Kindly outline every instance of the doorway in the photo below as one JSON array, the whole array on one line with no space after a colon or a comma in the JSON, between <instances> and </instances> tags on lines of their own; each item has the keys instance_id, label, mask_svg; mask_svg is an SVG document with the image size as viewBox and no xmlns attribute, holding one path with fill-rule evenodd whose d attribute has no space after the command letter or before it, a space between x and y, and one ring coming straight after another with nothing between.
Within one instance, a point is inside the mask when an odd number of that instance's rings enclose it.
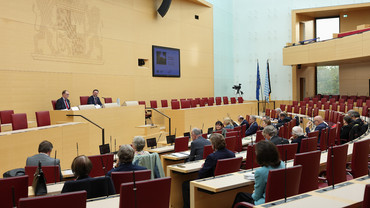
<instances>
[{"instance_id":1,"label":"doorway","mask_svg":"<svg viewBox=\"0 0 370 208\"><path fill-rule=\"evenodd\" d=\"M305 78L300 78L300 100L303 101L303 100L306 96L306 83Z\"/></svg>"}]
</instances>

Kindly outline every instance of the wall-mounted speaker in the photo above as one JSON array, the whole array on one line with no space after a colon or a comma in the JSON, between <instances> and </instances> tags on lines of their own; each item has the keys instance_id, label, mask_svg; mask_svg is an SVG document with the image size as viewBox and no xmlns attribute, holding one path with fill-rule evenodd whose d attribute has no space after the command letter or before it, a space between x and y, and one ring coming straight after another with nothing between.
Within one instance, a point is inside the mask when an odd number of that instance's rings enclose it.
<instances>
[{"instance_id":1,"label":"wall-mounted speaker","mask_svg":"<svg viewBox=\"0 0 370 208\"><path fill-rule=\"evenodd\" d=\"M162 17L164 17L168 11L171 4L172 0L163 0L161 5L160 6L157 11Z\"/></svg>"}]
</instances>

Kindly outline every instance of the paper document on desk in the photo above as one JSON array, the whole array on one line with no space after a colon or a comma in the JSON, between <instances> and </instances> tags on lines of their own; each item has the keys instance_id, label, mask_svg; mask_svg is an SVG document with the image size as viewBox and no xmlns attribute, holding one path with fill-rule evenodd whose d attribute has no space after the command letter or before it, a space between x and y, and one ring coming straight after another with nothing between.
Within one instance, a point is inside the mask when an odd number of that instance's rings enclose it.
<instances>
[{"instance_id":1,"label":"paper document on desk","mask_svg":"<svg viewBox=\"0 0 370 208\"><path fill-rule=\"evenodd\" d=\"M73 174L72 170L68 169L70 170L63 170L62 173L64 175L73 175Z\"/></svg>"},{"instance_id":2,"label":"paper document on desk","mask_svg":"<svg viewBox=\"0 0 370 208\"><path fill-rule=\"evenodd\" d=\"M244 174L244 178L248 180L255 180L254 173L254 171L250 172Z\"/></svg>"},{"instance_id":3,"label":"paper document on desk","mask_svg":"<svg viewBox=\"0 0 370 208\"><path fill-rule=\"evenodd\" d=\"M188 156L191 154L188 152L180 152L176 153L172 153L173 156L178 157L183 157Z\"/></svg>"}]
</instances>

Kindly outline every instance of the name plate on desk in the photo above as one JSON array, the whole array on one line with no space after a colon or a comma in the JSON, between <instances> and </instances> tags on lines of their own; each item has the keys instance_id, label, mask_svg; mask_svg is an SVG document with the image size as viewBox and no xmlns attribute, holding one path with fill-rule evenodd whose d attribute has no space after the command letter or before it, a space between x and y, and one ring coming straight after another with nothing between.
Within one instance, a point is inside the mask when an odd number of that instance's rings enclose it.
<instances>
[{"instance_id":1,"label":"name plate on desk","mask_svg":"<svg viewBox=\"0 0 370 208\"><path fill-rule=\"evenodd\" d=\"M335 185L334 184L334 188L333 190L332 186L315 191L318 193L322 193L337 189L339 188L353 184L352 182L345 182L347 183L343 183Z\"/></svg>"},{"instance_id":2,"label":"name plate on desk","mask_svg":"<svg viewBox=\"0 0 370 208\"><path fill-rule=\"evenodd\" d=\"M284 204L285 203L286 203L298 200L312 196L308 194L304 194L302 195L296 196L288 198L287 198L286 202L284 199L282 200L267 204L262 205L262 207L271 207Z\"/></svg>"}]
</instances>

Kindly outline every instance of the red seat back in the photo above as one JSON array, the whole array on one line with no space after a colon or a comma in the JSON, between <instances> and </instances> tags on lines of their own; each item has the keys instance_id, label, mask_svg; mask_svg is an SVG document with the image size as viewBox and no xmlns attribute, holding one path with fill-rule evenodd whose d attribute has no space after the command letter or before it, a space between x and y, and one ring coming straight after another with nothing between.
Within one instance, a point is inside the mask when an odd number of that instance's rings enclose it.
<instances>
[{"instance_id":1,"label":"red seat back","mask_svg":"<svg viewBox=\"0 0 370 208\"><path fill-rule=\"evenodd\" d=\"M225 174L230 173L236 172L240 170L241 164L243 158L241 157L234 157L236 158L218 159L217 162L214 174L216 176Z\"/></svg>"},{"instance_id":2,"label":"red seat back","mask_svg":"<svg viewBox=\"0 0 370 208\"><path fill-rule=\"evenodd\" d=\"M331 147L329 149L327 156L327 162L326 169L327 175L328 185L332 185L333 181L332 175L334 175L334 182L335 184L340 183L346 181L346 169L347 155L348 145L346 144L347 145L342 145ZM332 151L333 153L333 157L331 157ZM334 172L334 174L332 174L332 169Z\"/></svg>"},{"instance_id":3,"label":"red seat back","mask_svg":"<svg viewBox=\"0 0 370 208\"><path fill-rule=\"evenodd\" d=\"M216 102L215 101L214 97L209 97L208 100L209 103L208 104L211 102L212 103Z\"/></svg>"},{"instance_id":4,"label":"red seat back","mask_svg":"<svg viewBox=\"0 0 370 208\"><path fill-rule=\"evenodd\" d=\"M316 104L317 104L318 100L318 98L312 98L313 103Z\"/></svg>"},{"instance_id":5,"label":"red seat back","mask_svg":"<svg viewBox=\"0 0 370 208\"><path fill-rule=\"evenodd\" d=\"M328 146L334 146L335 144L335 143L337 136L337 127L333 127L329 129L328 132L329 133L328 138L329 138L328 141L328 143L329 141Z\"/></svg>"},{"instance_id":6,"label":"red seat back","mask_svg":"<svg viewBox=\"0 0 370 208\"><path fill-rule=\"evenodd\" d=\"M300 107L304 107L302 106L306 107L306 102L304 101L300 101L299 104Z\"/></svg>"},{"instance_id":7,"label":"red seat back","mask_svg":"<svg viewBox=\"0 0 370 208\"><path fill-rule=\"evenodd\" d=\"M194 99L190 100L191 109L192 108L196 108L197 106L197 100L192 100Z\"/></svg>"},{"instance_id":8,"label":"red seat back","mask_svg":"<svg viewBox=\"0 0 370 208\"><path fill-rule=\"evenodd\" d=\"M298 101L292 101L292 105L294 106L298 105Z\"/></svg>"},{"instance_id":9,"label":"red seat back","mask_svg":"<svg viewBox=\"0 0 370 208\"><path fill-rule=\"evenodd\" d=\"M315 137L317 137L318 139L320 132L318 131L311 131L313 132L309 132L307 135L308 138Z\"/></svg>"},{"instance_id":10,"label":"red seat back","mask_svg":"<svg viewBox=\"0 0 370 208\"><path fill-rule=\"evenodd\" d=\"M339 111L341 112L345 112L346 105L344 104L346 103L340 103L339 106Z\"/></svg>"},{"instance_id":11,"label":"red seat back","mask_svg":"<svg viewBox=\"0 0 370 208\"><path fill-rule=\"evenodd\" d=\"M331 110L336 111L338 110L338 104L337 103L333 103L331 109Z\"/></svg>"},{"instance_id":12,"label":"red seat back","mask_svg":"<svg viewBox=\"0 0 370 208\"><path fill-rule=\"evenodd\" d=\"M209 154L213 153L213 150L212 145L206 145L204 146L203 155L203 159L206 159Z\"/></svg>"},{"instance_id":13,"label":"red seat back","mask_svg":"<svg viewBox=\"0 0 370 208\"><path fill-rule=\"evenodd\" d=\"M271 118L276 118L276 111L275 110L271 110L270 117Z\"/></svg>"},{"instance_id":14,"label":"red seat back","mask_svg":"<svg viewBox=\"0 0 370 208\"><path fill-rule=\"evenodd\" d=\"M243 103L244 101L242 97L238 97L238 103Z\"/></svg>"},{"instance_id":15,"label":"red seat back","mask_svg":"<svg viewBox=\"0 0 370 208\"><path fill-rule=\"evenodd\" d=\"M236 132L234 128L232 131L226 132L226 137L234 137L235 135L235 137L239 135L239 133L237 130Z\"/></svg>"},{"instance_id":16,"label":"red seat back","mask_svg":"<svg viewBox=\"0 0 370 208\"><path fill-rule=\"evenodd\" d=\"M286 105L284 104L280 104L280 109L283 111L285 111Z\"/></svg>"},{"instance_id":17,"label":"red seat back","mask_svg":"<svg viewBox=\"0 0 370 208\"><path fill-rule=\"evenodd\" d=\"M8 124L12 123L12 116L14 113L14 111L12 110L2 110L4 111L0 111L0 121L1 121L0 123L3 124Z\"/></svg>"},{"instance_id":18,"label":"red seat back","mask_svg":"<svg viewBox=\"0 0 370 208\"><path fill-rule=\"evenodd\" d=\"M306 107L304 106L303 105L300 109L300 114L305 115L306 115Z\"/></svg>"},{"instance_id":19,"label":"red seat back","mask_svg":"<svg viewBox=\"0 0 370 208\"><path fill-rule=\"evenodd\" d=\"M361 99L357 99L356 102L356 107L362 107L363 105L363 100Z\"/></svg>"},{"instance_id":20,"label":"red seat back","mask_svg":"<svg viewBox=\"0 0 370 208\"><path fill-rule=\"evenodd\" d=\"M46 182L47 183L51 183L60 182L60 173L59 166L42 166L42 170L45 176ZM31 186L33 181L33 178L37 168L39 168L36 166L26 166L25 169L25 175L27 175L29 176L28 181L28 185Z\"/></svg>"},{"instance_id":21,"label":"red seat back","mask_svg":"<svg viewBox=\"0 0 370 208\"><path fill-rule=\"evenodd\" d=\"M347 104L347 113L349 110L353 110L353 104Z\"/></svg>"},{"instance_id":22,"label":"red seat back","mask_svg":"<svg viewBox=\"0 0 370 208\"><path fill-rule=\"evenodd\" d=\"M216 105L221 105L221 97L216 97Z\"/></svg>"},{"instance_id":23,"label":"red seat back","mask_svg":"<svg viewBox=\"0 0 370 208\"><path fill-rule=\"evenodd\" d=\"M290 144L286 144L276 145L276 146L278 149L280 155L280 159L284 161L285 161L289 160L294 159L295 154L297 153L298 143L294 143Z\"/></svg>"},{"instance_id":24,"label":"red seat back","mask_svg":"<svg viewBox=\"0 0 370 208\"><path fill-rule=\"evenodd\" d=\"M189 149L188 146L189 141L189 137L179 137L181 138L176 138L175 140L174 151L177 152L187 151Z\"/></svg>"},{"instance_id":25,"label":"red seat back","mask_svg":"<svg viewBox=\"0 0 370 208\"><path fill-rule=\"evenodd\" d=\"M302 166L298 165L299 166L295 166L284 169L280 169L270 170L268 176L266 187L265 196L265 202L268 202L284 198L285 194L288 197L299 194L299 186L301 178Z\"/></svg>"},{"instance_id":26,"label":"red seat back","mask_svg":"<svg viewBox=\"0 0 370 208\"><path fill-rule=\"evenodd\" d=\"M171 101L171 108L175 110L176 109L180 109L180 102L176 100L172 100L174 101ZM163 105L162 106L163 108Z\"/></svg>"},{"instance_id":27,"label":"red seat back","mask_svg":"<svg viewBox=\"0 0 370 208\"><path fill-rule=\"evenodd\" d=\"M317 146L318 136L313 137L305 138L301 140L300 153L310 152L313 151L317 150Z\"/></svg>"},{"instance_id":28,"label":"red seat back","mask_svg":"<svg viewBox=\"0 0 370 208\"><path fill-rule=\"evenodd\" d=\"M314 116L313 115L313 108L312 107L308 107L307 111L307 115L310 117Z\"/></svg>"},{"instance_id":29,"label":"red seat back","mask_svg":"<svg viewBox=\"0 0 370 208\"><path fill-rule=\"evenodd\" d=\"M265 116L270 116L270 111L271 113L270 109L266 109L265 114Z\"/></svg>"},{"instance_id":30,"label":"red seat back","mask_svg":"<svg viewBox=\"0 0 370 208\"><path fill-rule=\"evenodd\" d=\"M370 104L370 100L366 100L366 106L368 106L369 108Z\"/></svg>"},{"instance_id":31,"label":"red seat back","mask_svg":"<svg viewBox=\"0 0 370 208\"><path fill-rule=\"evenodd\" d=\"M120 203L119 208L130 208L137 207L135 208L154 207L169 207L171 183L171 178L165 177L167 178L152 179L154 180L139 181L135 183L136 189L134 190L134 182L126 183L122 184L120 190Z\"/></svg>"},{"instance_id":32,"label":"red seat back","mask_svg":"<svg viewBox=\"0 0 370 208\"><path fill-rule=\"evenodd\" d=\"M369 208L370 206L370 184L368 184L365 186L364 197L363 203L362 207L365 208Z\"/></svg>"},{"instance_id":33,"label":"red seat back","mask_svg":"<svg viewBox=\"0 0 370 208\"><path fill-rule=\"evenodd\" d=\"M329 121L330 113L329 109L326 109L325 111L325 115L324 119L325 121Z\"/></svg>"},{"instance_id":34,"label":"red seat back","mask_svg":"<svg viewBox=\"0 0 370 208\"><path fill-rule=\"evenodd\" d=\"M56 108L56 106L57 100L51 100L52 106L54 111Z\"/></svg>"},{"instance_id":35,"label":"red seat back","mask_svg":"<svg viewBox=\"0 0 370 208\"><path fill-rule=\"evenodd\" d=\"M203 99L202 98L199 102L199 106L201 107L205 107L206 101Z\"/></svg>"},{"instance_id":36,"label":"red seat back","mask_svg":"<svg viewBox=\"0 0 370 208\"><path fill-rule=\"evenodd\" d=\"M246 168L244 169L249 169L259 167L261 166L258 164L256 159L255 144L252 146L253 145L248 145L247 147L246 164Z\"/></svg>"},{"instance_id":37,"label":"red seat back","mask_svg":"<svg viewBox=\"0 0 370 208\"><path fill-rule=\"evenodd\" d=\"M226 144L226 148L230 150L231 151L235 152L237 139L237 136L233 136L229 137L226 137L225 140Z\"/></svg>"},{"instance_id":38,"label":"red seat back","mask_svg":"<svg viewBox=\"0 0 370 208\"><path fill-rule=\"evenodd\" d=\"M31 207L36 208L34 207L41 208L47 208L51 207L56 208L63 208L67 207L74 208L86 208L86 204L87 195L86 191L78 191L76 192L66 193L57 195L36 197L24 198L20 199L19 204L19 208L29 208Z\"/></svg>"},{"instance_id":39,"label":"red seat back","mask_svg":"<svg viewBox=\"0 0 370 208\"><path fill-rule=\"evenodd\" d=\"M18 200L21 198L27 198L28 196L28 175L23 176L14 177L6 178L0 178L0 186L1 206L3 208L10 208L17 207L18 205ZM14 189L14 202L17 203L13 206L13 193L12 189Z\"/></svg>"},{"instance_id":40,"label":"red seat back","mask_svg":"<svg viewBox=\"0 0 370 208\"><path fill-rule=\"evenodd\" d=\"M231 105L232 104L236 104L236 98L235 97L231 97L230 100Z\"/></svg>"},{"instance_id":41,"label":"red seat back","mask_svg":"<svg viewBox=\"0 0 370 208\"><path fill-rule=\"evenodd\" d=\"M112 172L112 175L111 175L114 186L116 191L120 190L121 185L122 183L126 183L133 182L134 177L136 182L137 181L150 180L151 178L151 170L139 170L137 171L130 171L116 172ZM135 177L134 175L135 173Z\"/></svg>"},{"instance_id":42,"label":"red seat back","mask_svg":"<svg viewBox=\"0 0 370 208\"><path fill-rule=\"evenodd\" d=\"M293 105L294 109L293 113L298 114L299 114L299 109L298 105L294 105L294 107Z\"/></svg>"},{"instance_id":43,"label":"red seat back","mask_svg":"<svg viewBox=\"0 0 370 208\"><path fill-rule=\"evenodd\" d=\"M313 115L314 117L319 115L319 108L314 108Z\"/></svg>"},{"instance_id":44,"label":"red seat back","mask_svg":"<svg viewBox=\"0 0 370 208\"><path fill-rule=\"evenodd\" d=\"M264 140L264 138L262 134L262 131L260 130L259 129L256 133L256 141L254 142L258 143L260 141Z\"/></svg>"},{"instance_id":45,"label":"red seat back","mask_svg":"<svg viewBox=\"0 0 370 208\"><path fill-rule=\"evenodd\" d=\"M186 109L191 107L191 103L190 100L181 100L181 109Z\"/></svg>"},{"instance_id":46,"label":"red seat back","mask_svg":"<svg viewBox=\"0 0 370 208\"><path fill-rule=\"evenodd\" d=\"M89 96L80 96L80 105L87 105Z\"/></svg>"},{"instance_id":47,"label":"red seat back","mask_svg":"<svg viewBox=\"0 0 370 208\"><path fill-rule=\"evenodd\" d=\"M321 151L317 150L317 151L308 152L304 153L296 154L294 160L294 166L298 165L302 165L302 171L299 189L299 194L314 190L318 188L318 183L317 176L319 172Z\"/></svg>"},{"instance_id":48,"label":"red seat back","mask_svg":"<svg viewBox=\"0 0 370 208\"><path fill-rule=\"evenodd\" d=\"M292 111L292 105L288 105L287 108L287 110L286 111L291 113Z\"/></svg>"},{"instance_id":49,"label":"red seat back","mask_svg":"<svg viewBox=\"0 0 370 208\"><path fill-rule=\"evenodd\" d=\"M105 97L104 99L104 103L112 103L113 102L111 97Z\"/></svg>"},{"instance_id":50,"label":"red seat back","mask_svg":"<svg viewBox=\"0 0 370 208\"><path fill-rule=\"evenodd\" d=\"M323 128L319 134L319 141L318 150L319 148L322 152L323 151L327 149L328 135L328 130L329 132L328 128L325 128L324 130Z\"/></svg>"},{"instance_id":51,"label":"red seat back","mask_svg":"<svg viewBox=\"0 0 370 208\"><path fill-rule=\"evenodd\" d=\"M168 107L168 101L166 100L161 100L161 104L162 108Z\"/></svg>"},{"instance_id":52,"label":"red seat back","mask_svg":"<svg viewBox=\"0 0 370 208\"><path fill-rule=\"evenodd\" d=\"M229 101L227 96L224 96L223 99L223 104L225 105L229 104Z\"/></svg>"},{"instance_id":53,"label":"red seat back","mask_svg":"<svg viewBox=\"0 0 370 208\"><path fill-rule=\"evenodd\" d=\"M354 102L354 100L352 99L347 99L347 104L353 104Z\"/></svg>"},{"instance_id":54,"label":"red seat back","mask_svg":"<svg viewBox=\"0 0 370 208\"><path fill-rule=\"evenodd\" d=\"M322 109L322 105L321 101L318 101L316 105L316 108L319 108L321 110Z\"/></svg>"},{"instance_id":55,"label":"red seat back","mask_svg":"<svg viewBox=\"0 0 370 208\"><path fill-rule=\"evenodd\" d=\"M327 98L322 98L321 101L322 103L326 103L327 102Z\"/></svg>"},{"instance_id":56,"label":"red seat back","mask_svg":"<svg viewBox=\"0 0 370 208\"><path fill-rule=\"evenodd\" d=\"M157 101L155 100L151 100L150 103L151 108L157 108L158 106L157 105Z\"/></svg>"},{"instance_id":57,"label":"red seat back","mask_svg":"<svg viewBox=\"0 0 370 208\"><path fill-rule=\"evenodd\" d=\"M354 178L357 178L365 175L368 174L368 157L369 151L370 139L366 139L366 140L359 141L354 143L352 155L352 160L351 164L352 174Z\"/></svg>"},{"instance_id":58,"label":"red seat back","mask_svg":"<svg viewBox=\"0 0 370 208\"><path fill-rule=\"evenodd\" d=\"M146 108L146 102L144 101L138 101L139 106L140 105L144 105Z\"/></svg>"},{"instance_id":59,"label":"red seat back","mask_svg":"<svg viewBox=\"0 0 370 208\"><path fill-rule=\"evenodd\" d=\"M324 104L324 110L329 110L330 108L330 103L326 102Z\"/></svg>"},{"instance_id":60,"label":"red seat back","mask_svg":"<svg viewBox=\"0 0 370 208\"><path fill-rule=\"evenodd\" d=\"M113 167L113 159L114 155L112 154L106 154L102 155L89 156L87 157L91 160L93 167L89 175L91 177L95 177L102 176L106 175L108 171L110 171Z\"/></svg>"},{"instance_id":61,"label":"red seat back","mask_svg":"<svg viewBox=\"0 0 370 208\"><path fill-rule=\"evenodd\" d=\"M51 124L50 120L50 116L49 111L42 111L34 113L36 114L37 126L39 127L43 126L47 126Z\"/></svg>"},{"instance_id":62,"label":"red seat back","mask_svg":"<svg viewBox=\"0 0 370 208\"><path fill-rule=\"evenodd\" d=\"M28 128L27 115L25 113L22 113L18 114L12 114L12 129L15 130L26 129Z\"/></svg>"},{"instance_id":63,"label":"red seat back","mask_svg":"<svg viewBox=\"0 0 370 208\"><path fill-rule=\"evenodd\" d=\"M306 97L305 96L304 101L309 102L310 98L311 97Z\"/></svg>"},{"instance_id":64,"label":"red seat back","mask_svg":"<svg viewBox=\"0 0 370 208\"><path fill-rule=\"evenodd\" d=\"M368 111L369 107L367 106L363 106L362 111L362 116L364 116L368 117L369 115L369 109Z\"/></svg>"}]
</instances>

